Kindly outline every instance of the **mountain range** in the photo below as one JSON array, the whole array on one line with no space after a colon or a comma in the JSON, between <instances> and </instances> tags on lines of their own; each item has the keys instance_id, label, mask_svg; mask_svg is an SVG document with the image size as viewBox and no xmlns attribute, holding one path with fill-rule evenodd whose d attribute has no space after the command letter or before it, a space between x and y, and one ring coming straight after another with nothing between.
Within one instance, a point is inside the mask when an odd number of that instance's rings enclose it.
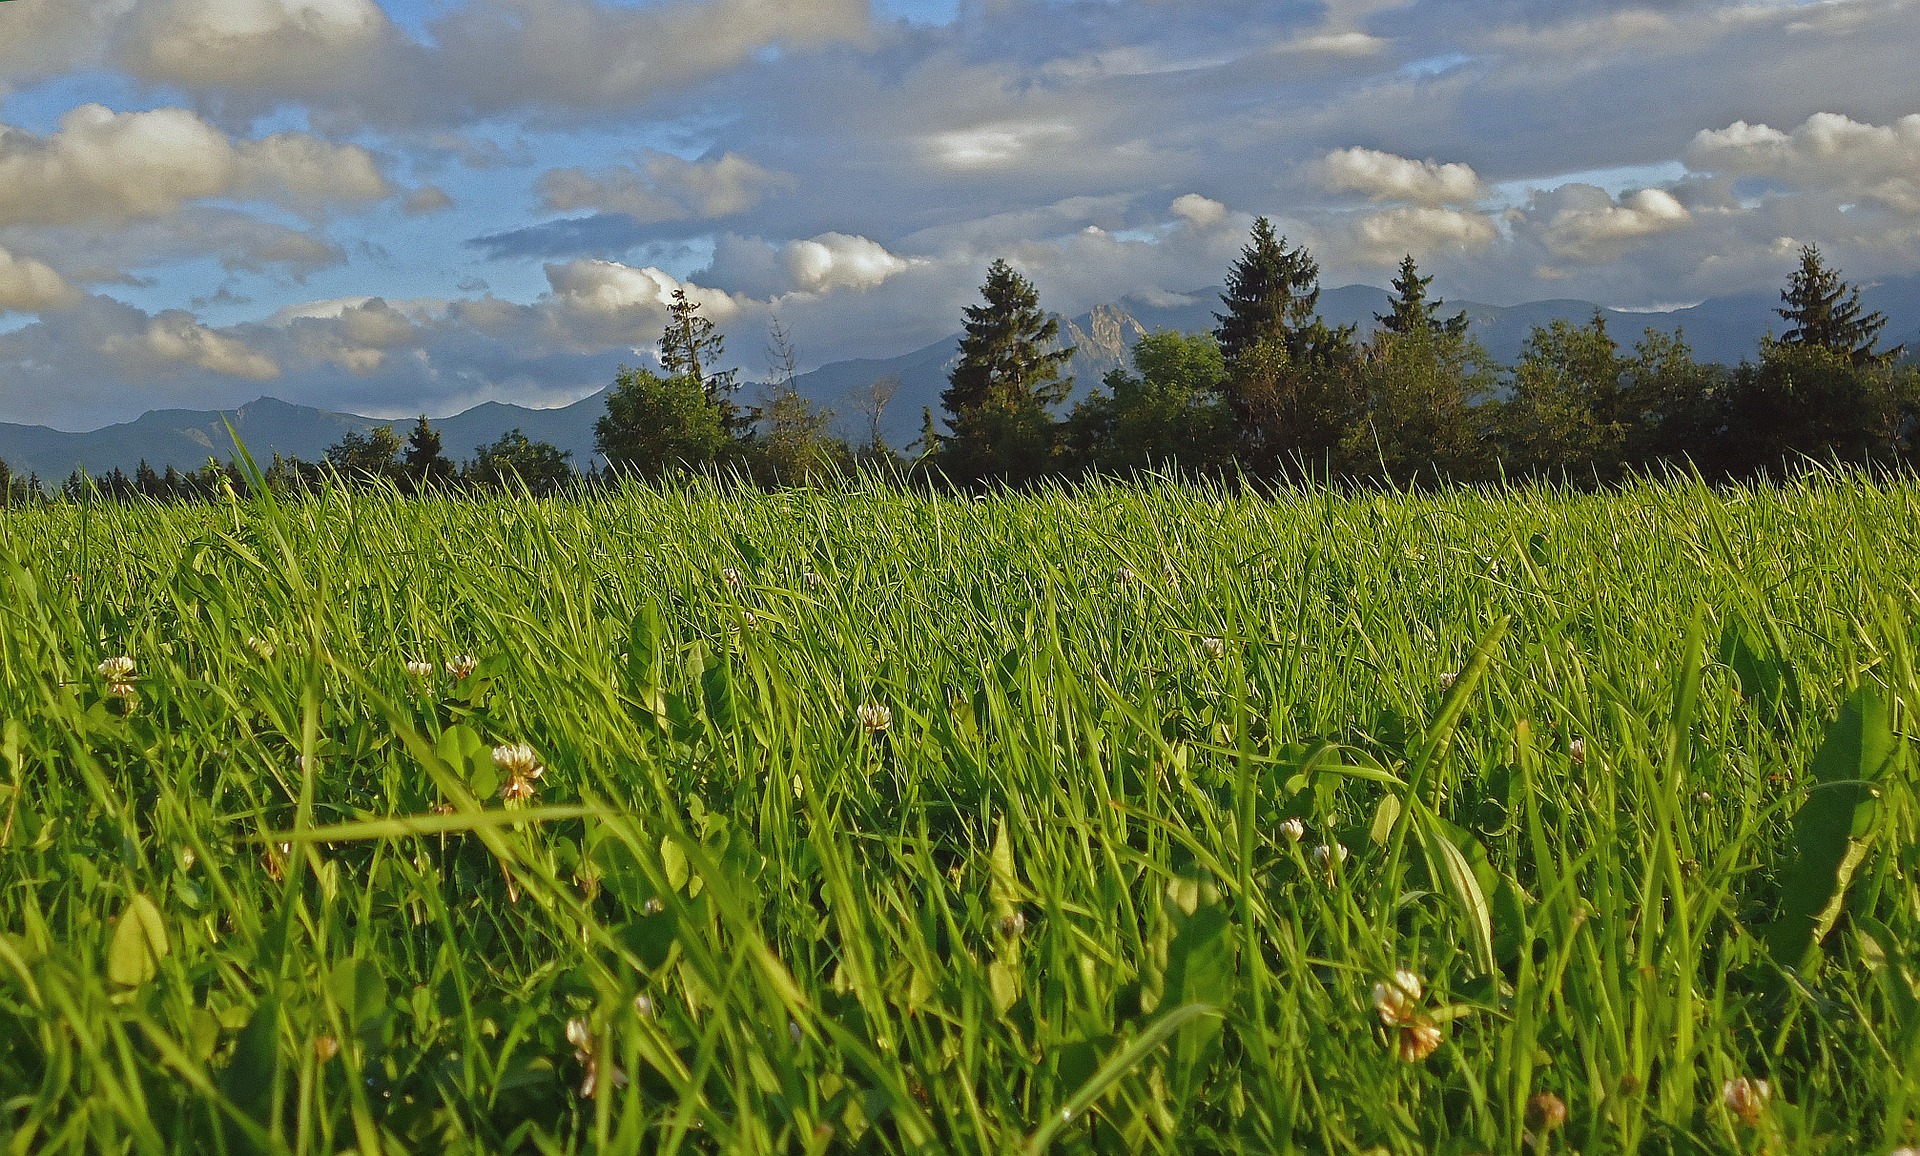
<instances>
[{"instance_id":1,"label":"mountain range","mask_svg":"<svg viewBox=\"0 0 1920 1156\"><path fill-rule=\"evenodd\" d=\"M142 459L156 468L196 469L210 457L231 457L228 424L262 465L275 453L316 461L347 432L391 424L403 435L412 424L306 407L264 397L232 411L158 410L132 421L81 433L0 422L0 458L17 474L35 473L54 482L78 467L99 475L117 468L131 473ZM1531 329L1560 319L1584 324L1598 309L1621 344L1630 345L1644 329L1682 331L1700 360L1731 364L1752 356L1763 334L1782 331L1778 292L1755 292L1714 298L1687 308L1648 313L1606 309L1580 300L1547 300L1502 307L1460 300L1447 308L1467 312L1473 335L1503 364L1516 361ZM918 437L924 407L939 412L939 396L960 347L958 334L900 356L836 361L796 377L801 394L835 411L844 434L865 441L873 423L873 385L880 381L894 385L877 423L882 437L899 447ZM1062 322L1061 340L1076 347L1071 366L1077 399L1096 387L1108 371L1124 363L1132 344L1143 334L1168 329L1192 332L1213 327L1218 287L1149 300L1128 296ZM459 460L513 428L569 451L577 468L595 461L593 423L604 411L603 390L563 407L540 410L493 401L435 421L448 455ZM1863 290L1863 302L1888 317L1882 345L1906 344L1910 353L1920 351L1920 274L1888 279ZM1389 293L1374 286L1349 285L1322 292L1319 313L1332 325L1356 324L1364 334L1388 307Z\"/></svg>"}]
</instances>

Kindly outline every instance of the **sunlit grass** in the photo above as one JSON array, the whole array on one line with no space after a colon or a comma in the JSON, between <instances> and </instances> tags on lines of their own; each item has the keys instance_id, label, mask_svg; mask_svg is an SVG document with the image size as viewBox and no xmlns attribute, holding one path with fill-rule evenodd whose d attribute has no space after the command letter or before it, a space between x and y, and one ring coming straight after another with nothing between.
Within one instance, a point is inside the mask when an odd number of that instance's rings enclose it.
<instances>
[{"instance_id":1,"label":"sunlit grass","mask_svg":"<svg viewBox=\"0 0 1920 1156\"><path fill-rule=\"evenodd\" d=\"M1879 1153L1920 1141L1920 869L1912 751L1920 485L1840 477L1745 491L1650 483L1595 497L1544 489L1399 496L1296 490L1269 499L1165 483L964 499L869 487L779 495L643 488L554 501L422 499L332 490L298 503L0 510L0 1138L15 1152L1127 1151Z\"/></svg>"}]
</instances>

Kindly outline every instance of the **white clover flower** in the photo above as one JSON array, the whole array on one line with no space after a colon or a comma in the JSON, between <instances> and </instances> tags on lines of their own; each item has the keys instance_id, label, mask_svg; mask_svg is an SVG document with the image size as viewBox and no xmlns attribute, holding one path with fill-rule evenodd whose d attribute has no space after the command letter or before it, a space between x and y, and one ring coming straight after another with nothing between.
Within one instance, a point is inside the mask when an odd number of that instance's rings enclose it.
<instances>
[{"instance_id":1,"label":"white clover flower","mask_svg":"<svg viewBox=\"0 0 1920 1156\"><path fill-rule=\"evenodd\" d=\"M134 674L137 665L130 656L120 655L105 659L97 665L96 671L99 676L112 682L120 683L128 681Z\"/></svg>"},{"instance_id":2,"label":"white clover flower","mask_svg":"<svg viewBox=\"0 0 1920 1156\"><path fill-rule=\"evenodd\" d=\"M1323 843L1315 847L1312 853L1317 865L1330 869L1336 859L1343 864L1349 857L1349 851L1344 845L1336 842L1331 844Z\"/></svg>"},{"instance_id":3,"label":"white clover flower","mask_svg":"<svg viewBox=\"0 0 1920 1156\"><path fill-rule=\"evenodd\" d=\"M501 790L503 802L518 803L530 800L535 792L535 782L543 776L544 769L530 745L521 743L496 746L491 752L494 766L507 774L508 778Z\"/></svg>"},{"instance_id":4,"label":"white clover flower","mask_svg":"<svg viewBox=\"0 0 1920 1156\"><path fill-rule=\"evenodd\" d=\"M447 672L455 678L463 680L473 674L478 665L478 660L470 655L459 655L447 660L446 665Z\"/></svg>"},{"instance_id":5,"label":"white clover flower","mask_svg":"<svg viewBox=\"0 0 1920 1156\"><path fill-rule=\"evenodd\" d=\"M1450 690L1455 684L1458 678L1458 672L1444 672L1439 675L1438 682L1439 686L1443 691Z\"/></svg>"},{"instance_id":6,"label":"white clover flower","mask_svg":"<svg viewBox=\"0 0 1920 1156\"><path fill-rule=\"evenodd\" d=\"M650 996L645 993L641 993L634 996L633 1005L634 1011L639 1017L644 1019L653 1017L654 1011L654 1005Z\"/></svg>"},{"instance_id":7,"label":"white clover flower","mask_svg":"<svg viewBox=\"0 0 1920 1156\"><path fill-rule=\"evenodd\" d=\"M579 1093L584 1098L592 1098L599 1083L599 1057L592 1046L593 1040L589 1024L583 1019L569 1019L566 1029L566 1038L575 1050L575 1058L586 1069ZM627 1078L618 1068L610 1066L610 1085L616 1088L626 1086Z\"/></svg>"},{"instance_id":8,"label":"white clover flower","mask_svg":"<svg viewBox=\"0 0 1920 1156\"><path fill-rule=\"evenodd\" d=\"M880 734L889 730L893 722L893 713L889 705L869 702L861 705L856 711L859 722L869 734Z\"/></svg>"},{"instance_id":9,"label":"white clover flower","mask_svg":"<svg viewBox=\"0 0 1920 1156\"><path fill-rule=\"evenodd\" d=\"M1724 1081L1722 1087L1722 1100L1726 1107L1744 1124L1750 1127L1757 1126L1771 1096L1769 1081L1742 1076Z\"/></svg>"},{"instance_id":10,"label":"white clover flower","mask_svg":"<svg viewBox=\"0 0 1920 1156\"><path fill-rule=\"evenodd\" d=\"M1568 744L1568 754L1571 761L1576 765L1584 765L1586 754L1585 744L1583 738L1575 738Z\"/></svg>"},{"instance_id":11,"label":"white clover flower","mask_svg":"<svg viewBox=\"0 0 1920 1156\"><path fill-rule=\"evenodd\" d=\"M1404 1063L1418 1063L1424 1061L1436 1050L1444 1038L1440 1027L1427 1019L1417 1019L1399 1029L1397 1044L1397 1056Z\"/></svg>"},{"instance_id":12,"label":"white clover flower","mask_svg":"<svg viewBox=\"0 0 1920 1156\"><path fill-rule=\"evenodd\" d=\"M1283 821L1279 826L1279 831L1282 837L1291 843L1299 843L1305 836L1305 826L1301 819L1294 817Z\"/></svg>"},{"instance_id":13,"label":"white clover flower","mask_svg":"<svg viewBox=\"0 0 1920 1156\"><path fill-rule=\"evenodd\" d=\"M1225 643L1222 638L1209 636L1201 639L1201 647L1208 657L1215 660L1223 658L1225 651Z\"/></svg>"},{"instance_id":14,"label":"white clover flower","mask_svg":"<svg viewBox=\"0 0 1920 1156\"><path fill-rule=\"evenodd\" d=\"M1115 572L1114 577L1116 582L1121 585L1126 585L1130 584L1134 581L1136 576L1134 571L1130 567L1121 566Z\"/></svg>"},{"instance_id":15,"label":"white clover flower","mask_svg":"<svg viewBox=\"0 0 1920 1156\"><path fill-rule=\"evenodd\" d=\"M721 577L725 585L738 591L742 584L741 574L737 568L729 567L722 570Z\"/></svg>"},{"instance_id":16,"label":"white clover flower","mask_svg":"<svg viewBox=\"0 0 1920 1156\"><path fill-rule=\"evenodd\" d=\"M544 770L532 748L528 744L521 743L497 746L492 749L491 755L494 766L512 776L533 779L540 778Z\"/></svg>"},{"instance_id":17,"label":"white clover flower","mask_svg":"<svg viewBox=\"0 0 1920 1156\"><path fill-rule=\"evenodd\" d=\"M413 678L423 680L431 680L436 673L436 668L432 663L421 661L408 661L405 668L408 675Z\"/></svg>"},{"instance_id":18,"label":"white clover flower","mask_svg":"<svg viewBox=\"0 0 1920 1156\"><path fill-rule=\"evenodd\" d=\"M809 569L803 572L803 581L806 586L811 589L816 589L822 586L825 581L824 577L815 571Z\"/></svg>"},{"instance_id":19,"label":"white clover flower","mask_svg":"<svg viewBox=\"0 0 1920 1156\"><path fill-rule=\"evenodd\" d=\"M1389 980L1374 983L1372 991L1372 1002L1383 1023L1390 1028L1408 1026L1418 1022L1418 1006L1424 991L1422 983L1416 974L1404 968L1397 969Z\"/></svg>"},{"instance_id":20,"label":"white clover flower","mask_svg":"<svg viewBox=\"0 0 1920 1156\"><path fill-rule=\"evenodd\" d=\"M247 647L251 650L263 661L271 661L275 655L276 649L273 643L267 639L257 636L249 635L246 640Z\"/></svg>"}]
</instances>

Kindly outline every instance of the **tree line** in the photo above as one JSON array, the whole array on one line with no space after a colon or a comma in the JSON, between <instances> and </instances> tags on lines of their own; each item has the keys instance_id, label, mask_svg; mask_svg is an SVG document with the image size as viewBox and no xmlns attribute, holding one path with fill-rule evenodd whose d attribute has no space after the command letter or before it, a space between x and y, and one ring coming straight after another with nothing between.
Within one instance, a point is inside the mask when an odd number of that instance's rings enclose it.
<instances>
[{"instance_id":1,"label":"tree line","mask_svg":"<svg viewBox=\"0 0 1920 1156\"><path fill-rule=\"evenodd\" d=\"M968 487L1150 471L1258 480L1310 479L1414 485L1540 477L1590 487L1673 464L1721 481L1769 475L1809 462L1891 465L1906 460L1920 431L1920 370L1878 342L1887 321L1809 244L1782 292L1783 335L1762 337L1754 357L1732 367L1698 361L1682 334L1648 329L1624 346L1598 310L1584 325L1560 320L1533 328L1515 364L1500 366L1472 336L1465 312L1448 313L1410 255L1401 262L1388 308L1365 338L1318 315L1318 263L1260 218L1230 270L1211 331L1150 333L1095 390L1069 408L1071 355L1032 283L1002 260L990 265L979 304L966 308L960 349L936 414L927 406L919 439L903 456L880 437L880 419L898 381L878 381L858 398L870 435L857 445L833 432L835 414L798 393L796 353L776 318L768 348L770 372L754 405L741 404L740 370L726 366L725 338L683 291L673 293L659 351L660 370L621 367L594 430L600 461L577 473L566 452L513 430L456 467L424 415L404 443L390 427L350 432L315 464L276 455L262 475L270 488L302 491L329 479L394 486L403 492L523 486L537 494L629 476L650 479L684 471L717 471L767 486L800 485L866 466ZM247 487L241 469L211 461L201 471L70 476L61 493L186 501ZM20 502L44 493L38 478L15 479L0 462L0 497Z\"/></svg>"},{"instance_id":2,"label":"tree line","mask_svg":"<svg viewBox=\"0 0 1920 1156\"><path fill-rule=\"evenodd\" d=\"M1135 343L1130 360L1070 409L1072 348L1060 345L1058 319L1043 309L1033 284L1002 260L989 267L979 303L964 310L964 334L937 415L928 406L912 458L897 458L876 435L858 451L830 433L831 416L793 389L792 352L775 323L776 362L785 366L758 407L744 411L734 400L737 375L711 371L722 360L724 341L683 294L676 294L662 346L664 374L623 368L595 431L610 471L654 477L677 468L732 467L764 483L792 484L863 461L882 462L958 485L1029 484L1045 479L1154 470L1253 479L1313 479L1413 485L1539 477L1592 487L1672 464L1720 481L1792 470L1807 462L1890 465L1907 459L1920 425L1920 371L1877 343L1886 323L1810 244L1781 294L1785 333L1761 339L1755 357L1732 367L1698 361L1682 334L1648 329L1630 346L1622 345L1599 310L1584 325L1561 321L1533 328L1515 365L1500 366L1474 338L1464 312L1448 313L1410 255L1399 266L1389 307L1365 338L1318 315L1318 263L1262 218L1232 267L1210 332L1156 332Z\"/></svg>"}]
</instances>

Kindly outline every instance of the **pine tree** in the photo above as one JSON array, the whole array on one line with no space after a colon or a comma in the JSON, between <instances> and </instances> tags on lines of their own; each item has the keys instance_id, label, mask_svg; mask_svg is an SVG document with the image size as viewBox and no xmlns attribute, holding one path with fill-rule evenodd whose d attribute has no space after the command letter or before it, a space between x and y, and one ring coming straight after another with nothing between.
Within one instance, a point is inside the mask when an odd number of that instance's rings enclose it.
<instances>
[{"instance_id":1,"label":"pine tree","mask_svg":"<svg viewBox=\"0 0 1920 1156\"><path fill-rule=\"evenodd\" d=\"M1899 349L1879 354L1874 347L1887 319L1879 312L1863 313L1858 289L1843 280L1838 271L1826 268L1816 244L1802 247L1799 267L1790 277L1788 287L1782 291L1783 306L1775 311L1793 325L1779 342L1785 346L1819 347L1840 355L1856 365L1898 357Z\"/></svg>"},{"instance_id":2,"label":"pine tree","mask_svg":"<svg viewBox=\"0 0 1920 1156\"><path fill-rule=\"evenodd\" d=\"M1385 331L1403 335L1422 330L1431 331L1450 337L1465 336L1469 322L1464 311L1445 319L1438 315L1445 302L1438 298L1428 301L1426 295L1433 278L1420 276L1414 258L1409 254L1404 257L1393 285L1396 294L1388 314L1375 314L1374 318Z\"/></svg>"},{"instance_id":3,"label":"pine tree","mask_svg":"<svg viewBox=\"0 0 1920 1156\"><path fill-rule=\"evenodd\" d=\"M1025 482L1042 476L1051 466L1055 422L1051 411L1071 393L1072 379L1061 375L1062 366L1072 357L1073 348L1055 348L1060 324L1041 310L1034 286L1002 260L993 262L982 290L984 305L967 307L959 358L941 398L952 434L941 440L940 464L955 480L976 481L991 479Z\"/></svg>"}]
</instances>

